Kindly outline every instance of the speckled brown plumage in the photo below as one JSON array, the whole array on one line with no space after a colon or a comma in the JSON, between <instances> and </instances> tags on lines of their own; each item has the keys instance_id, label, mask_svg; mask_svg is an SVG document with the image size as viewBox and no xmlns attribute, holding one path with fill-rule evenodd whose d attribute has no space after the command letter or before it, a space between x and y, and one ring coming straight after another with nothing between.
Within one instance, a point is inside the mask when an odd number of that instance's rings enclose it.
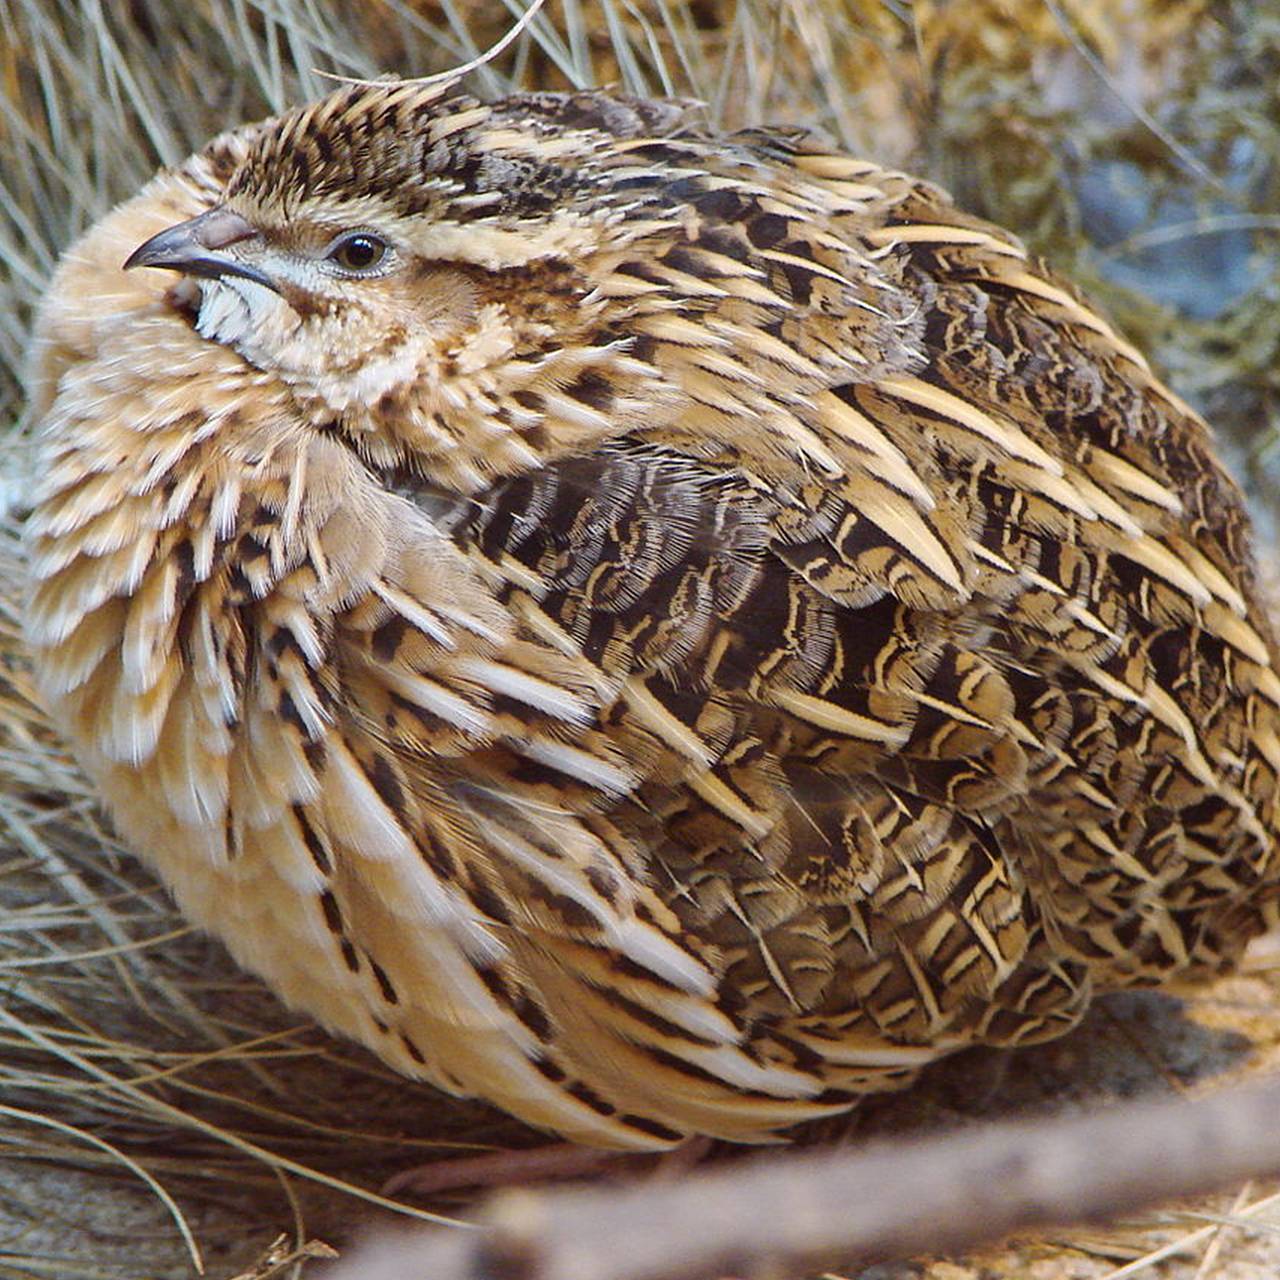
<instances>
[{"instance_id":1,"label":"speckled brown plumage","mask_svg":"<svg viewBox=\"0 0 1280 1280\"><path fill-rule=\"evenodd\" d=\"M937 189L781 129L708 136L676 106L592 94L523 96L485 105L447 88L353 87L295 113L220 139L105 220L67 257L45 306L37 344L44 477L32 519L29 630L45 695L124 832L157 867L185 909L291 1000L409 1074L492 1100L530 1122L595 1145L659 1147L693 1132L749 1141L906 1081L927 1061L970 1044L1020 1044L1066 1032L1098 990L1217 973L1275 916L1280 704L1272 637L1253 596L1247 515L1201 420L1154 377L1139 354L1005 232L963 214ZM143 241L216 205L219 219Z\"/></svg>"}]
</instances>

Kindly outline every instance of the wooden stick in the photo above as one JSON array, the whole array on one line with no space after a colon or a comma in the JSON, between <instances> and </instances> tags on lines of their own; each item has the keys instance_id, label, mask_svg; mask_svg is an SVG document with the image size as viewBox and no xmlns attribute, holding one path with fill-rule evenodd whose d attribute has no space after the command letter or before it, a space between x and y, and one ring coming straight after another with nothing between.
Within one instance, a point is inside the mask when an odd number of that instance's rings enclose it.
<instances>
[{"instance_id":1,"label":"wooden stick","mask_svg":"<svg viewBox=\"0 0 1280 1280\"><path fill-rule=\"evenodd\" d=\"M317 1276L321 1280L718 1280L722 1277L791 1276L831 1266L849 1266L975 1246L1018 1230L1106 1219L1175 1197L1206 1192L1252 1177L1280 1173L1280 1078L1189 1101L1165 1101L1076 1113L1032 1122L1004 1123L931 1137L809 1153L774 1152L727 1169L698 1171L676 1182L504 1193L489 1200L474 1231L415 1228L369 1240Z\"/></svg>"}]
</instances>

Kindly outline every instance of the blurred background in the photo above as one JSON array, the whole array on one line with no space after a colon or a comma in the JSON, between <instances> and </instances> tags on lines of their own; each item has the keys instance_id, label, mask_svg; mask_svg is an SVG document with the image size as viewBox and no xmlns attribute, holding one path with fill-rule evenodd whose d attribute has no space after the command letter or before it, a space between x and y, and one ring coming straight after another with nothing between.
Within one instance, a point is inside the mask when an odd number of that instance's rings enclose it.
<instances>
[{"instance_id":1,"label":"blurred background","mask_svg":"<svg viewBox=\"0 0 1280 1280\"><path fill-rule=\"evenodd\" d=\"M342 1239L354 1224L390 1214L376 1190L394 1170L460 1147L538 1142L510 1121L397 1079L368 1057L305 1026L183 924L162 893L101 826L90 793L30 702L20 643L20 521L27 466L22 367L31 317L58 256L78 234L161 165L179 160L213 133L324 93L338 76L429 75L469 61L500 39L525 10L521 0L0 0L0 1277L114 1278L188 1276L196 1247L218 1278L252 1266L281 1232L280 1260L309 1238ZM698 99L716 127L776 123L809 125L854 151L939 181L967 208L1011 228L1082 286L1209 420L1256 507L1263 574L1275 561L1280 464L1280 0L550 0L520 37L467 81L476 93L597 85ZM1073 1100L1169 1089L1272 1058L1280 1032L1271 967L1264 955L1251 971L1183 1004L1161 995L1115 997L1069 1040L1010 1058L968 1056L945 1065L914 1093L863 1109L850 1124L859 1133L966 1121ZM1209 1206L1228 1227L1173 1214L1102 1234L1014 1244L973 1261L923 1264L902 1275L961 1280L977 1277L1261 1276L1279 1273L1267 1188Z\"/></svg>"}]
</instances>

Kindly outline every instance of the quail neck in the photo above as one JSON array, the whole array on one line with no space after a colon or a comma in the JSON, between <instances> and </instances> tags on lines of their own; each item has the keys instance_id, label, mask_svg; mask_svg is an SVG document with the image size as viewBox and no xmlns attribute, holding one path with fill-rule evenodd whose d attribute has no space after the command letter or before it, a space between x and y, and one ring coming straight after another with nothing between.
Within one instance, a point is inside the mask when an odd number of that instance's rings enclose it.
<instances>
[{"instance_id":1,"label":"quail neck","mask_svg":"<svg viewBox=\"0 0 1280 1280\"><path fill-rule=\"evenodd\" d=\"M1280 698L1275 641L1254 579L1249 516L1204 424L1100 313L1008 232L960 211L940 189L783 127L717 135L681 105L596 93L519 95L486 105L443 86L361 85L220 138L106 218L67 254L43 304L35 350L42 480L28 528L32 582L25 626L42 695L124 836L158 871L187 913L288 1000L412 1077L489 1100L535 1125L596 1146L664 1148L694 1133L753 1143L910 1081L925 1063L970 1045L1020 1046L1070 1031L1098 992L1223 973L1279 914Z\"/></svg>"}]
</instances>

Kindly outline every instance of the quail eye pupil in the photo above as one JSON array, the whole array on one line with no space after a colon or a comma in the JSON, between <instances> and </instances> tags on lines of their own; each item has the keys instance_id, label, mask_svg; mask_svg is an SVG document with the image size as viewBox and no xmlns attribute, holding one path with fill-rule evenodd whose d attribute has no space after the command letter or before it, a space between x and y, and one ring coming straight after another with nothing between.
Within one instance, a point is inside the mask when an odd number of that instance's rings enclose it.
<instances>
[{"instance_id":1,"label":"quail eye pupil","mask_svg":"<svg viewBox=\"0 0 1280 1280\"><path fill-rule=\"evenodd\" d=\"M329 255L338 265L344 268L357 271L366 270L378 264L385 255L387 248L386 244L376 237L368 234L356 234L343 239L332 249Z\"/></svg>"}]
</instances>

